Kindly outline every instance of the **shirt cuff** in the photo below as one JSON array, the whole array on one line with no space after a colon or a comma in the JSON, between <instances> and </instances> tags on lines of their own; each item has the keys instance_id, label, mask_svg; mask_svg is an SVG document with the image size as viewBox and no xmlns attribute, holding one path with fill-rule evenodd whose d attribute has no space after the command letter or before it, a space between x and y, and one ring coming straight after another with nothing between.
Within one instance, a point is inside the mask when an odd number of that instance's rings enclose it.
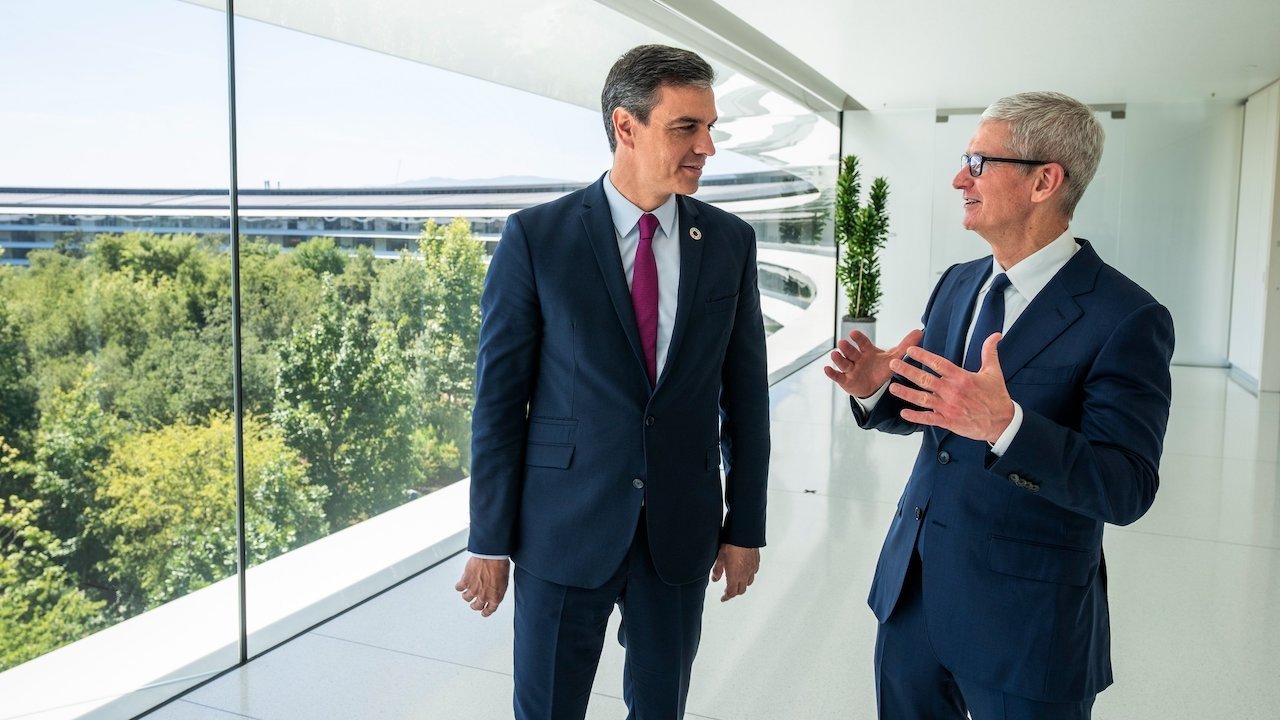
<instances>
[{"instance_id":1,"label":"shirt cuff","mask_svg":"<svg viewBox=\"0 0 1280 720\"><path fill-rule=\"evenodd\" d=\"M1021 426L1024 416L1023 411L1019 404L1014 402L1014 414L1010 423L991 448L990 452L997 457L1001 457L1008 449Z\"/></svg>"},{"instance_id":2,"label":"shirt cuff","mask_svg":"<svg viewBox=\"0 0 1280 720\"><path fill-rule=\"evenodd\" d=\"M471 557L479 559L496 560L509 560L509 555L489 555L476 553L468 551Z\"/></svg>"},{"instance_id":3,"label":"shirt cuff","mask_svg":"<svg viewBox=\"0 0 1280 720\"><path fill-rule=\"evenodd\" d=\"M877 391L867 398L861 398L853 397L864 413L870 414L871 412L885 393L891 381L885 382Z\"/></svg>"}]
</instances>

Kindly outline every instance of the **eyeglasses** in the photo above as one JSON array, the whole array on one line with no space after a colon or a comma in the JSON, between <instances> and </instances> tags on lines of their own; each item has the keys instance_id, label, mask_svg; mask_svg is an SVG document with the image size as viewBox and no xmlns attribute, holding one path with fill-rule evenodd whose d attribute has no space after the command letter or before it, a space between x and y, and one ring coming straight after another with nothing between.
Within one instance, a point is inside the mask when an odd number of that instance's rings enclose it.
<instances>
[{"instance_id":1,"label":"eyeglasses","mask_svg":"<svg viewBox=\"0 0 1280 720\"><path fill-rule=\"evenodd\" d=\"M1040 165L1049 164L1054 161L1047 161L1031 160L1011 158L989 157L978 154L962 154L962 162L967 165L971 176L976 177L981 176L985 162L1000 162L1027 165ZM1069 172L1063 167L1064 176L1069 177Z\"/></svg>"}]
</instances>

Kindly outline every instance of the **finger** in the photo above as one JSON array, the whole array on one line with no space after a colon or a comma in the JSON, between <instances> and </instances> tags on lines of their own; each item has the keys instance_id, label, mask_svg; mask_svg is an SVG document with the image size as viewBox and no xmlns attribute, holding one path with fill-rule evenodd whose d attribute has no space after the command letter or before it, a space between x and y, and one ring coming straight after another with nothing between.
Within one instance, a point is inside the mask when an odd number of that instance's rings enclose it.
<instances>
[{"instance_id":1,"label":"finger","mask_svg":"<svg viewBox=\"0 0 1280 720\"><path fill-rule=\"evenodd\" d=\"M933 404L935 397L932 393L914 389L900 383L892 383L889 387L889 392L894 395L912 404L922 408L929 408Z\"/></svg>"},{"instance_id":2,"label":"finger","mask_svg":"<svg viewBox=\"0 0 1280 720\"><path fill-rule=\"evenodd\" d=\"M468 585L465 575L455 585L455 591L462 592L466 590Z\"/></svg>"},{"instance_id":3,"label":"finger","mask_svg":"<svg viewBox=\"0 0 1280 720\"><path fill-rule=\"evenodd\" d=\"M490 603L485 606L480 612L481 612L482 617L488 617L494 614L498 607L498 603Z\"/></svg>"},{"instance_id":4,"label":"finger","mask_svg":"<svg viewBox=\"0 0 1280 720\"><path fill-rule=\"evenodd\" d=\"M982 361L981 371L993 370L997 373L1002 375L998 354L998 345L1002 337L1002 333L993 333L984 342L981 353Z\"/></svg>"},{"instance_id":5,"label":"finger","mask_svg":"<svg viewBox=\"0 0 1280 720\"><path fill-rule=\"evenodd\" d=\"M482 598L476 597L469 605L470 608L477 611L482 611L486 604Z\"/></svg>"},{"instance_id":6,"label":"finger","mask_svg":"<svg viewBox=\"0 0 1280 720\"><path fill-rule=\"evenodd\" d=\"M879 349L874 344L869 337L859 330L855 329L849 333L849 339L861 352L875 351Z\"/></svg>"},{"instance_id":7,"label":"finger","mask_svg":"<svg viewBox=\"0 0 1280 720\"><path fill-rule=\"evenodd\" d=\"M932 391L938 378L933 374L908 363L903 360L894 359L890 361L890 369L894 372L912 382L921 388Z\"/></svg>"},{"instance_id":8,"label":"finger","mask_svg":"<svg viewBox=\"0 0 1280 720\"><path fill-rule=\"evenodd\" d=\"M955 365L945 358L935 354L921 347L913 346L906 351L906 356L933 370L940 376L945 377L950 373L954 372L958 369Z\"/></svg>"},{"instance_id":9,"label":"finger","mask_svg":"<svg viewBox=\"0 0 1280 720\"><path fill-rule=\"evenodd\" d=\"M838 348L837 350L833 350L830 357L833 365L841 372L846 372L853 367L854 363L843 353Z\"/></svg>"},{"instance_id":10,"label":"finger","mask_svg":"<svg viewBox=\"0 0 1280 720\"><path fill-rule=\"evenodd\" d=\"M922 411L905 409L900 412L900 415L904 420L921 425L945 427L946 419L936 412Z\"/></svg>"},{"instance_id":11,"label":"finger","mask_svg":"<svg viewBox=\"0 0 1280 720\"><path fill-rule=\"evenodd\" d=\"M717 558L712 570L712 581L719 581L724 573L724 562L722 558Z\"/></svg>"},{"instance_id":12,"label":"finger","mask_svg":"<svg viewBox=\"0 0 1280 720\"><path fill-rule=\"evenodd\" d=\"M867 349L867 345L855 345L851 342L846 340L842 340L836 343L836 347L851 361L858 359Z\"/></svg>"},{"instance_id":13,"label":"finger","mask_svg":"<svg viewBox=\"0 0 1280 720\"><path fill-rule=\"evenodd\" d=\"M470 603L476 599L477 595L469 590L464 590L462 594L462 598L465 602Z\"/></svg>"}]
</instances>

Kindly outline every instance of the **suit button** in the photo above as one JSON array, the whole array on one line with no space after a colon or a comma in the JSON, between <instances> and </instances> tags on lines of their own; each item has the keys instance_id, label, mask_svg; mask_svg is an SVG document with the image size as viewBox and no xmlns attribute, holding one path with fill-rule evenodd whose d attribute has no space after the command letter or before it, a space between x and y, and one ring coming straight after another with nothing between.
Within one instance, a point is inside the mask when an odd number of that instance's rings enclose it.
<instances>
[{"instance_id":1,"label":"suit button","mask_svg":"<svg viewBox=\"0 0 1280 720\"><path fill-rule=\"evenodd\" d=\"M634 478L632 481L632 485L637 489L642 489L644 486L644 481L639 478Z\"/></svg>"},{"instance_id":2,"label":"suit button","mask_svg":"<svg viewBox=\"0 0 1280 720\"><path fill-rule=\"evenodd\" d=\"M951 457L948 451L943 450L939 452L937 458L939 463L944 465L950 463Z\"/></svg>"},{"instance_id":3,"label":"suit button","mask_svg":"<svg viewBox=\"0 0 1280 720\"><path fill-rule=\"evenodd\" d=\"M645 426L653 426L655 422L655 418L652 416L648 416L645 420Z\"/></svg>"},{"instance_id":4,"label":"suit button","mask_svg":"<svg viewBox=\"0 0 1280 720\"><path fill-rule=\"evenodd\" d=\"M914 507L914 513L915 519L919 520L922 518L923 512L920 507Z\"/></svg>"},{"instance_id":5,"label":"suit button","mask_svg":"<svg viewBox=\"0 0 1280 720\"><path fill-rule=\"evenodd\" d=\"M1020 476L1016 473L1011 473L1008 477L1009 480L1018 486L1022 480Z\"/></svg>"}]
</instances>

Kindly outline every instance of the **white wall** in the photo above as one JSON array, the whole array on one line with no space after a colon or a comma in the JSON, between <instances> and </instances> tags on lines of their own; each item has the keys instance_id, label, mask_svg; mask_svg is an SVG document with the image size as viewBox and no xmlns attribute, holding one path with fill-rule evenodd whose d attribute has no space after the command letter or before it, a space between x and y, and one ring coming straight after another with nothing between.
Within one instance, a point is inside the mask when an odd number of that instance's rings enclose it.
<instances>
[{"instance_id":1,"label":"white wall","mask_svg":"<svg viewBox=\"0 0 1280 720\"><path fill-rule=\"evenodd\" d=\"M1251 96L1245 109L1237 235L1237 250L1234 267L1235 282L1232 296L1233 310L1230 326L1229 359L1242 383L1254 390L1280 391L1280 288L1280 248L1280 221L1280 184L1276 181L1280 168L1280 85L1279 81Z\"/></svg>"},{"instance_id":2,"label":"white wall","mask_svg":"<svg viewBox=\"0 0 1280 720\"><path fill-rule=\"evenodd\" d=\"M855 153L861 160L864 199L873 178L884 175L889 183L888 211L890 219L889 238L881 256L881 283L884 293L877 319L877 344L891 346L912 329L920 326L920 317L935 278L928 272L928 257L934 187L938 181L932 169L935 154L933 132L935 113L931 110L877 112L845 112L842 154ZM840 317L847 304L842 295Z\"/></svg>"},{"instance_id":3,"label":"white wall","mask_svg":"<svg viewBox=\"0 0 1280 720\"><path fill-rule=\"evenodd\" d=\"M1194 103L1129 105L1125 119L1112 119L1109 113L1098 114L1108 136L1102 163L1071 224L1076 235L1090 240L1104 259L1134 279L1172 310L1177 332L1176 364L1226 365L1235 233L1236 194L1241 142L1242 108L1232 103ZM989 254L989 248L980 237L962 228L960 193L949 185L979 118L975 115L952 115L946 123L936 123L934 110L845 114L844 150L863 157L864 172L887 177L891 186L890 211L894 234L883 258L885 298L880 318L881 341L915 327L934 281L948 265Z\"/></svg>"}]
</instances>

